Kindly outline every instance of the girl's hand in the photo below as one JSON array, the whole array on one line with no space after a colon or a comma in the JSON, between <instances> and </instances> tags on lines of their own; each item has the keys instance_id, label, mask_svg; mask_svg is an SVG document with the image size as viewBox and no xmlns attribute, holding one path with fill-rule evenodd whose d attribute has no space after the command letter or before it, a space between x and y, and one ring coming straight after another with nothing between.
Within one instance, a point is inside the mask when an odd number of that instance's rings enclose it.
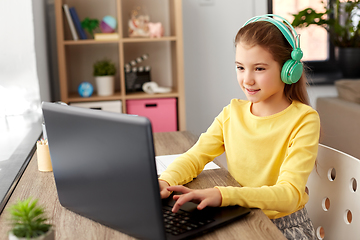
<instances>
[{"instance_id":1,"label":"girl's hand","mask_svg":"<svg viewBox=\"0 0 360 240\"><path fill-rule=\"evenodd\" d=\"M180 192L183 194L181 195L174 195L173 198L176 202L173 207L172 211L177 212L180 208L181 206L187 202L191 202L198 203L197 209L200 210L204 209L207 206L213 207L217 207L221 206L222 198L220 191L216 188L212 188L197 190L190 189L186 187L182 186L172 186L167 188L168 191L175 191Z\"/></svg>"},{"instance_id":2,"label":"girl's hand","mask_svg":"<svg viewBox=\"0 0 360 240\"><path fill-rule=\"evenodd\" d=\"M160 194L162 199L168 198L170 196L171 192L172 191L168 191L167 189L170 185L165 181L161 180L157 180L159 181Z\"/></svg>"}]
</instances>

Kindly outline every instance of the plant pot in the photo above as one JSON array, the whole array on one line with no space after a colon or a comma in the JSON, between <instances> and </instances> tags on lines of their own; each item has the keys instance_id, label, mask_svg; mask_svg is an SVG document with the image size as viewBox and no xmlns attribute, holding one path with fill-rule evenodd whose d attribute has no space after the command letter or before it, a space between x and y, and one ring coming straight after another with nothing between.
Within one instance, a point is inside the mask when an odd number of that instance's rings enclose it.
<instances>
[{"instance_id":1,"label":"plant pot","mask_svg":"<svg viewBox=\"0 0 360 240\"><path fill-rule=\"evenodd\" d=\"M335 57L339 67L342 73L344 78L360 78L360 48L342 48L338 47L336 48L335 49Z\"/></svg>"},{"instance_id":2,"label":"plant pot","mask_svg":"<svg viewBox=\"0 0 360 240\"><path fill-rule=\"evenodd\" d=\"M113 95L114 93L114 76L96 76L95 78L97 89L97 94L100 96L106 96Z\"/></svg>"},{"instance_id":3,"label":"plant pot","mask_svg":"<svg viewBox=\"0 0 360 240\"><path fill-rule=\"evenodd\" d=\"M49 228L51 229L44 235L34 238L30 238L30 240L54 240L55 238L55 233L53 228ZM20 238L12 234L14 233L10 232L9 235L9 240L29 240L26 238Z\"/></svg>"}]
</instances>

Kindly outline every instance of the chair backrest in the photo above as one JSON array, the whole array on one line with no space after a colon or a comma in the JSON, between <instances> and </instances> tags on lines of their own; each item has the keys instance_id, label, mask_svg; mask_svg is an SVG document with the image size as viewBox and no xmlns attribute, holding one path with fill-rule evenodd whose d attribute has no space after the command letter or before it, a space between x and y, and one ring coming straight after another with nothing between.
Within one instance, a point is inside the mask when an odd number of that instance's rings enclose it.
<instances>
[{"instance_id":1,"label":"chair backrest","mask_svg":"<svg viewBox=\"0 0 360 240\"><path fill-rule=\"evenodd\" d=\"M360 181L360 160L337 150L320 144L317 159L317 165L312 172L309 177L306 190L309 195L309 201L306 205L307 210L314 226L318 239L324 239L328 240L335 239L360 239L360 190L356 181Z\"/></svg>"}]
</instances>

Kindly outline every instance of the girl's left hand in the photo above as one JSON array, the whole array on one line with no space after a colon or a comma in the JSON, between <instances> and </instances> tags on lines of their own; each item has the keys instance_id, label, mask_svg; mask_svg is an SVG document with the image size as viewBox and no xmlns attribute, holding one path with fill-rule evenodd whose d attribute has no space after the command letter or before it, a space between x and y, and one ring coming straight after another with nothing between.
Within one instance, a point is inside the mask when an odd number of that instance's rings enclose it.
<instances>
[{"instance_id":1,"label":"girl's left hand","mask_svg":"<svg viewBox=\"0 0 360 240\"><path fill-rule=\"evenodd\" d=\"M174 195L173 198L176 202L173 207L172 211L177 212L180 208L181 206L187 202L191 202L198 203L197 209L200 210L204 209L207 206L213 207L217 207L221 206L222 199L221 192L217 188L199 189L198 190L190 189L186 187L180 185L178 186L172 186L167 188L168 191L175 191L183 193L180 195Z\"/></svg>"}]
</instances>

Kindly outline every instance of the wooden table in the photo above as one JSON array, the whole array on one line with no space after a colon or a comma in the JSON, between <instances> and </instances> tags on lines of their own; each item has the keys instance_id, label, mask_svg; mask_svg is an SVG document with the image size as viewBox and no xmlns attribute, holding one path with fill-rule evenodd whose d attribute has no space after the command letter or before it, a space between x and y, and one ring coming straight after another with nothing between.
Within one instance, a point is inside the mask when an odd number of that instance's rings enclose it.
<instances>
[{"instance_id":1,"label":"wooden table","mask_svg":"<svg viewBox=\"0 0 360 240\"><path fill-rule=\"evenodd\" d=\"M103 240L118 239L135 239L129 236L74 213L66 209L60 205L52 172L39 172L37 169L37 157L35 153L32 159L20 180L0 217L0 240L9 239L7 234L10 229L7 223L9 216L7 209L9 205L15 203L17 199L24 199L30 196L39 199L39 203L44 205L51 224L55 225L56 240L71 239L83 240L99 239ZM260 209L253 209L249 215L242 219L208 234L204 235L198 239L256 239L286 239L277 228ZM156 155L178 154L187 151L195 142L197 137L187 132L167 132L165 133L155 133L154 138ZM204 171L193 181L186 186L193 188L206 188L216 186L239 186L237 182L232 178L225 168Z\"/></svg>"}]
</instances>

